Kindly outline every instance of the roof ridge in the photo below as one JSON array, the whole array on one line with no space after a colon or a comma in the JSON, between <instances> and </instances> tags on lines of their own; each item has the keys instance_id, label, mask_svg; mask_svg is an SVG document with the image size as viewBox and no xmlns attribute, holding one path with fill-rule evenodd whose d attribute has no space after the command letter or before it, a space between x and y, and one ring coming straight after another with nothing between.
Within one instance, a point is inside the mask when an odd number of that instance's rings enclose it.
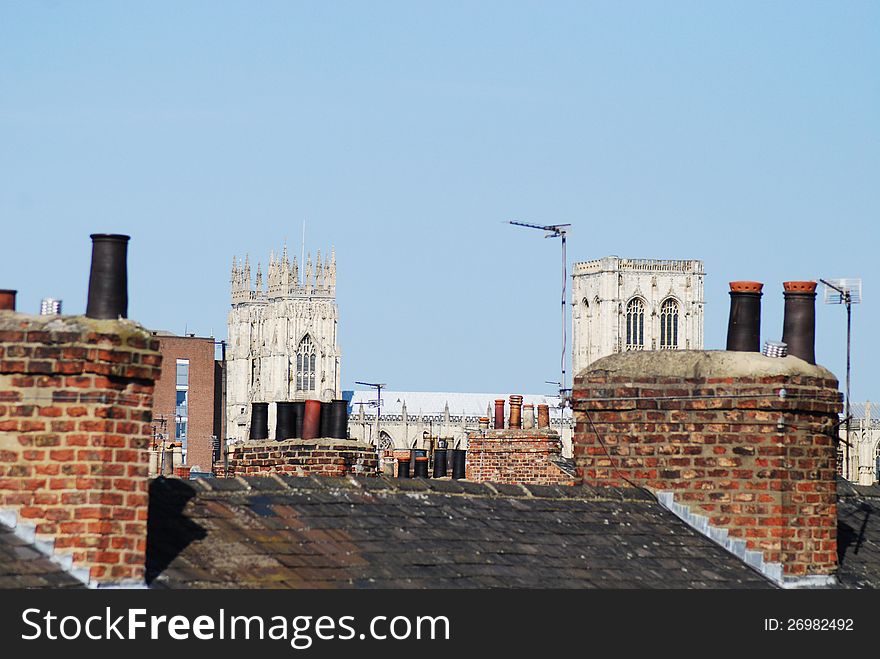
<instances>
[{"instance_id":1,"label":"roof ridge","mask_svg":"<svg viewBox=\"0 0 880 659\"><path fill-rule=\"evenodd\" d=\"M284 474L271 474L263 476L240 476L232 478L201 478L187 481L197 492L214 495L236 494L257 491L267 493L289 491L341 489L352 489L380 493L397 492L499 498L544 499L573 499L589 501L656 501L655 497L645 490L631 487L599 487L580 485L513 484L444 479L395 479L382 475L374 477L355 476L351 475L343 477L295 476ZM156 481L170 480L160 476Z\"/></svg>"}]
</instances>

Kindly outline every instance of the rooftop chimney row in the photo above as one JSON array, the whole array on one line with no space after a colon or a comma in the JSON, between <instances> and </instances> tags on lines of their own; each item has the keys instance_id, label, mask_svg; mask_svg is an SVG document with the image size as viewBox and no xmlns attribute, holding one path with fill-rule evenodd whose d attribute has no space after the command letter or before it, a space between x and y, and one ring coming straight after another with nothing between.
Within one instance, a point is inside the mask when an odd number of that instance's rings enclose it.
<instances>
[{"instance_id":1,"label":"rooftop chimney row","mask_svg":"<svg viewBox=\"0 0 880 659\"><path fill-rule=\"evenodd\" d=\"M785 302L782 341L787 347L787 353L800 358L810 364L815 364L815 311L816 283L812 281L789 281L783 283ZM730 309L726 349L730 351L761 352L760 336L762 283L749 281L730 282Z\"/></svg>"}]
</instances>

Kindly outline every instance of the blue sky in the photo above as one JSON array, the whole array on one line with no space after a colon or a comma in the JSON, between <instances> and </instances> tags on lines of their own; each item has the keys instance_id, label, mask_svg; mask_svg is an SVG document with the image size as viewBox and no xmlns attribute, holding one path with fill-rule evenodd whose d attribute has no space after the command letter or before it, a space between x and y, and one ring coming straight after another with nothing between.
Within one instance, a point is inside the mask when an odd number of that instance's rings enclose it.
<instances>
[{"instance_id":1,"label":"blue sky","mask_svg":"<svg viewBox=\"0 0 880 659\"><path fill-rule=\"evenodd\" d=\"M854 310L853 399L880 398L875 378L880 361L870 327L879 326L877 220L880 201L880 4L874 2L66 2L1 0L0 11L0 214L5 242L0 286L19 289L19 310L36 312L42 296L62 297L67 313L84 311L91 231L130 233L130 316L151 327L224 337L232 254L263 260L286 239L296 253L305 219L308 250L337 248L344 388L361 379L387 382L392 389L546 392L559 371L559 243L505 224L505 219L572 224L570 262L611 254L642 258L701 258L706 264L706 348L724 347L730 279L765 281L763 339L782 335L782 280L862 276L866 301ZM844 378L844 309L818 306L817 359Z\"/></svg>"}]
</instances>

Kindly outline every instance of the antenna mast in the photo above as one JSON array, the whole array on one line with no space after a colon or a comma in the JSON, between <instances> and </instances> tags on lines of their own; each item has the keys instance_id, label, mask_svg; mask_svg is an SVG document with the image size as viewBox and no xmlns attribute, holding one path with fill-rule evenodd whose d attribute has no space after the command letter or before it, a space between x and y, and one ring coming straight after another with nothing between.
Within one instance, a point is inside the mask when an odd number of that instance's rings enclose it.
<instances>
[{"instance_id":1,"label":"antenna mast","mask_svg":"<svg viewBox=\"0 0 880 659\"><path fill-rule=\"evenodd\" d=\"M538 229L547 232L544 238L561 238L562 256L562 293L561 298L562 344L561 361L560 398L560 407L564 407L567 403L566 396L566 354L567 337L566 320L567 261L566 252L566 242L568 232L572 224L548 225L544 226L516 221L508 221L512 225Z\"/></svg>"},{"instance_id":2,"label":"antenna mast","mask_svg":"<svg viewBox=\"0 0 880 659\"><path fill-rule=\"evenodd\" d=\"M850 441L851 415L850 392L851 354L851 305L860 303L862 298L862 279L837 279L829 281L820 278L819 281L826 286L824 300L826 304L844 304L846 308L847 320L847 346L846 369L846 404L845 409L846 441L844 449L844 461L843 476L852 480L850 472L850 451L851 445Z\"/></svg>"},{"instance_id":3,"label":"antenna mast","mask_svg":"<svg viewBox=\"0 0 880 659\"><path fill-rule=\"evenodd\" d=\"M379 448L381 439L380 434L381 397L381 390L388 385L384 383L375 383L356 381L355 384L377 388L377 397L376 406L377 410L376 421L376 447Z\"/></svg>"}]
</instances>

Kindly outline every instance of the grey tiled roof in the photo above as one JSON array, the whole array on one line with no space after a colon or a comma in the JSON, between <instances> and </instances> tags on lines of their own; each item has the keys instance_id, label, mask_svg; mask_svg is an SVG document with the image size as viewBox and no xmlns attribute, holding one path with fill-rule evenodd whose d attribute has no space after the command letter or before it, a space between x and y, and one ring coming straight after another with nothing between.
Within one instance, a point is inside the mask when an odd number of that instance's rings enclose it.
<instances>
[{"instance_id":1,"label":"grey tiled roof","mask_svg":"<svg viewBox=\"0 0 880 659\"><path fill-rule=\"evenodd\" d=\"M838 578L842 586L857 588L880 588L880 486L876 485L868 487L853 485L843 480L838 480L838 555L839 565Z\"/></svg>"},{"instance_id":2,"label":"grey tiled roof","mask_svg":"<svg viewBox=\"0 0 880 659\"><path fill-rule=\"evenodd\" d=\"M770 582L710 540L691 529L644 492L634 489L498 485L435 480L327 479L283 477L186 481L159 478L151 484L147 568L152 587L210 587L449 588L518 587L536 588L740 588L771 587Z\"/></svg>"},{"instance_id":3,"label":"grey tiled roof","mask_svg":"<svg viewBox=\"0 0 880 659\"><path fill-rule=\"evenodd\" d=\"M52 562L29 542L15 535L13 531L0 523L0 588L84 588L81 582L66 572L58 565Z\"/></svg>"}]
</instances>

